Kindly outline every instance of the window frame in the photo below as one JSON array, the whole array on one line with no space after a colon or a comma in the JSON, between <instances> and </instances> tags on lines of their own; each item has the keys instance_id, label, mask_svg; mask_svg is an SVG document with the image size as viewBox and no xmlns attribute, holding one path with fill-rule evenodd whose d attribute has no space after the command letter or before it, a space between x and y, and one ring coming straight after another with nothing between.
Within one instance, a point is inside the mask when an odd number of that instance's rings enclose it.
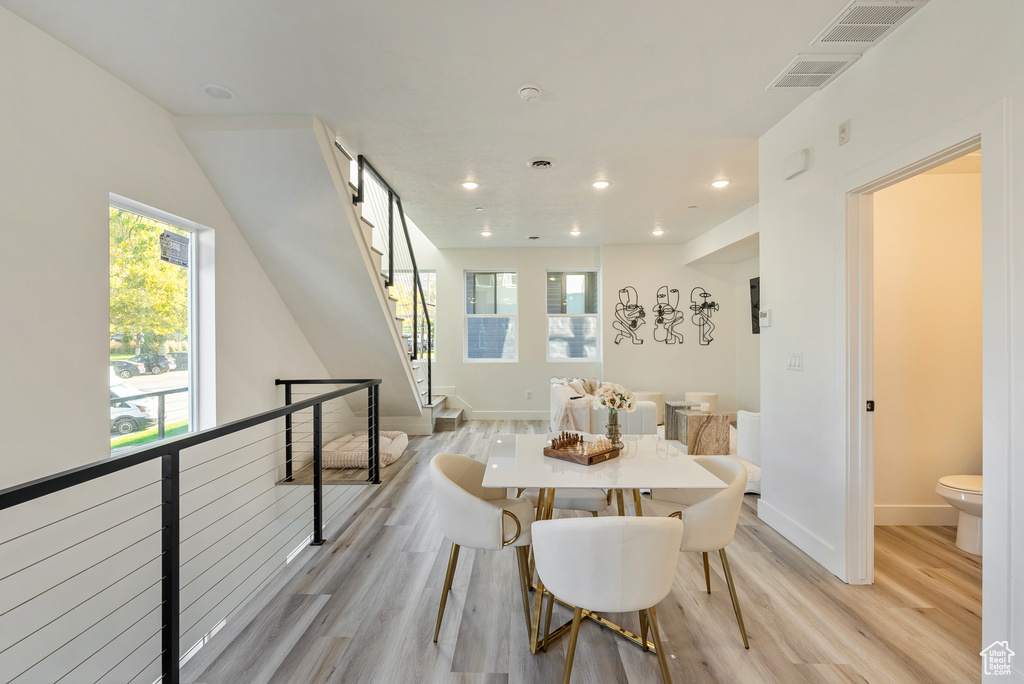
<instances>
[{"instance_id":1,"label":"window frame","mask_svg":"<svg viewBox=\"0 0 1024 684\"><path fill-rule=\"evenodd\" d=\"M600 363L603 355L601 328L601 275L600 268L550 268L545 270L545 287L544 292L545 300L545 355L547 363ZM551 358L550 322L552 318L594 318L597 331L595 356L591 358ZM562 278L561 288L563 295L566 291L566 276L578 274L588 274L595 273L596 305L595 313L574 314L568 313L551 314L547 310L548 284L552 274L560 274Z\"/></svg>"},{"instance_id":2,"label":"window frame","mask_svg":"<svg viewBox=\"0 0 1024 684\"><path fill-rule=\"evenodd\" d=\"M199 366L200 332L198 324L200 294L200 282L206 280L198 276L201 252L200 245L202 233L211 231L209 227L125 197L110 193L108 200L109 206L166 224L189 233L188 304L187 308L188 324L189 356L188 382L189 392L189 432L198 431L204 427L200 425L200 417L204 414L200 409L201 399ZM146 445L156 444L165 440L156 439Z\"/></svg>"},{"instance_id":3,"label":"window frame","mask_svg":"<svg viewBox=\"0 0 1024 684\"><path fill-rule=\"evenodd\" d=\"M462 276L463 294L462 298L463 326L463 363L519 363L520 326L518 321L519 317L519 274L517 269L491 268L493 269L465 269ZM465 303L468 297L468 293L466 289L467 277L471 274L490 274L495 275L495 280L497 284L497 275L507 273L516 275L516 296L515 313L471 314L466 311ZM514 357L510 358L469 358L469 322L471 318L512 319L515 331ZM497 297L497 285L494 292Z\"/></svg>"}]
</instances>

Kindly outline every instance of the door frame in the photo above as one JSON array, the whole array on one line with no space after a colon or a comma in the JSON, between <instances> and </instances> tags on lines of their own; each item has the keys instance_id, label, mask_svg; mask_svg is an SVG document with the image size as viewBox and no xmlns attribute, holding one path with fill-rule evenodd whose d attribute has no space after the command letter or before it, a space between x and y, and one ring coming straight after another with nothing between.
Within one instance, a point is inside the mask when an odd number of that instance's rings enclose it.
<instances>
[{"instance_id":1,"label":"door frame","mask_svg":"<svg viewBox=\"0 0 1024 684\"><path fill-rule=\"evenodd\" d=\"M872 584L874 568L874 479L871 414L865 412L865 402L872 398L873 334L873 193L984 146L982 169L983 313L983 468L986 475L986 520L1003 514L1002 521L984 526L985 577L1009 579L1009 431L1010 318L1009 277L1009 167L1008 104L1003 100L940 131L908 145L838 181L835 186L839 244L846 245L845 256L837 249L836 270L845 281L836 293L845 300L837 303L847 334L836 339L843 348L837 357L846 359L845 367L837 368L838 406L845 406L845 440L847 452L846 551L847 581L856 584Z\"/></svg>"}]
</instances>

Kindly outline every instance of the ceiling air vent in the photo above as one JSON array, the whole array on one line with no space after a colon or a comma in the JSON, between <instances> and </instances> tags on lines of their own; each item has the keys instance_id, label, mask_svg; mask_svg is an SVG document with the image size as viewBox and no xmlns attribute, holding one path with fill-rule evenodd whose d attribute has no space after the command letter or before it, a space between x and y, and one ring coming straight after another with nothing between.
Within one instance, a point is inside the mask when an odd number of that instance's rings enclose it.
<instances>
[{"instance_id":1,"label":"ceiling air vent","mask_svg":"<svg viewBox=\"0 0 1024 684\"><path fill-rule=\"evenodd\" d=\"M899 0L877 1L854 0L843 9L811 42L811 46L853 46L861 48L875 44L925 4L928 0Z\"/></svg>"},{"instance_id":2,"label":"ceiling air vent","mask_svg":"<svg viewBox=\"0 0 1024 684\"><path fill-rule=\"evenodd\" d=\"M780 90L806 88L819 88L830 82L858 59L861 55L849 54L801 54L796 57L784 70L771 81L765 90Z\"/></svg>"},{"instance_id":3,"label":"ceiling air vent","mask_svg":"<svg viewBox=\"0 0 1024 684\"><path fill-rule=\"evenodd\" d=\"M556 164L555 160L548 158L534 158L528 161L530 168L541 170L546 170L552 168Z\"/></svg>"}]
</instances>

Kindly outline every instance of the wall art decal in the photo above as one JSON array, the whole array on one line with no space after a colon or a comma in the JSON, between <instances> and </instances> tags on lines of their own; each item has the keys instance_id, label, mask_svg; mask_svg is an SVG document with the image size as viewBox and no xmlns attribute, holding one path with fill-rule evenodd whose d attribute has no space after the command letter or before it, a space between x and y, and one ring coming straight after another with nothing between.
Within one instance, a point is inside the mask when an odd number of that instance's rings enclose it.
<instances>
[{"instance_id":1,"label":"wall art decal","mask_svg":"<svg viewBox=\"0 0 1024 684\"><path fill-rule=\"evenodd\" d=\"M691 320L699 328L700 334L699 343L704 346L710 345L713 340L712 333L716 327L711 320L712 314L720 308L718 303L709 300L711 296L704 288L697 286L691 292L691 300L690 310L694 312Z\"/></svg>"},{"instance_id":2,"label":"wall art decal","mask_svg":"<svg viewBox=\"0 0 1024 684\"><path fill-rule=\"evenodd\" d=\"M619 345L622 339L627 338L635 345L643 344L643 340L638 337L639 328L645 323L645 310L638 302L637 292L634 287L628 286L619 290L619 302L615 308L615 320L611 326L618 332L613 343Z\"/></svg>"},{"instance_id":3,"label":"wall art decal","mask_svg":"<svg viewBox=\"0 0 1024 684\"><path fill-rule=\"evenodd\" d=\"M684 336L675 328L685 322L685 313L678 309L679 299L679 292L676 288L670 290L667 286L663 286L658 289L657 299L658 303L652 309L656 317L654 323L654 341L670 344L684 343Z\"/></svg>"},{"instance_id":4,"label":"wall art decal","mask_svg":"<svg viewBox=\"0 0 1024 684\"><path fill-rule=\"evenodd\" d=\"M760 330L759 314L760 310L759 283L759 277L750 278L750 298L752 322L752 334L759 334Z\"/></svg>"}]
</instances>

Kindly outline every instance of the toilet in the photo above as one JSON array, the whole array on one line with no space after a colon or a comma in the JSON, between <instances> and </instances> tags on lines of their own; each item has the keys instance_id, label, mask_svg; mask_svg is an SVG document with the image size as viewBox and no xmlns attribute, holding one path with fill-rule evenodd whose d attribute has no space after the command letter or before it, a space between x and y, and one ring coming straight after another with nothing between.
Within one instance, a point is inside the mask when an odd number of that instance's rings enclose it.
<instances>
[{"instance_id":1,"label":"toilet","mask_svg":"<svg viewBox=\"0 0 1024 684\"><path fill-rule=\"evenodd\" d=\"M982 475L953 475L940 478L935 491L949 504L959 511L956 542L958 548L975 555L982 555Z\"/></svg>"}]
</instances>

